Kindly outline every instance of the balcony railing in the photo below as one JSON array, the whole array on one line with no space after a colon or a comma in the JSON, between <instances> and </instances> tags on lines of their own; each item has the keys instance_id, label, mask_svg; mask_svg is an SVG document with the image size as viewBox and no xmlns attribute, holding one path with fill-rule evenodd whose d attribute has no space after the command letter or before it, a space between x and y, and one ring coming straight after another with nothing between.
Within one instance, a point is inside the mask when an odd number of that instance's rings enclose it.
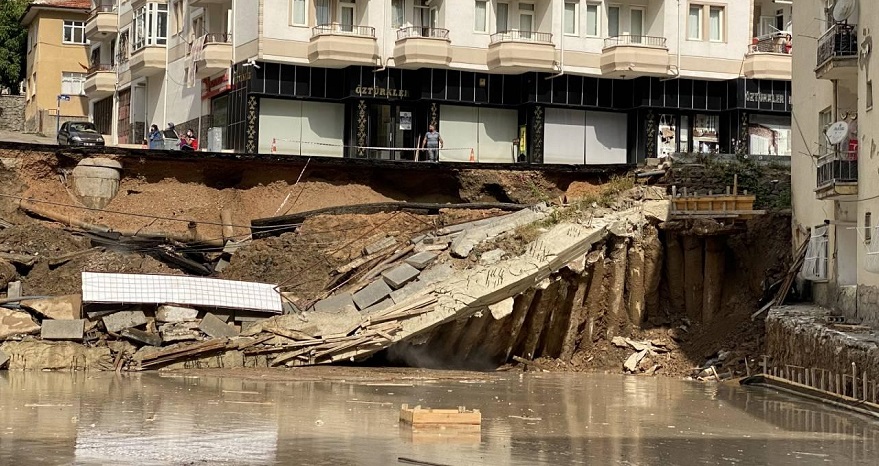
<instances>
[{"instance_id":1,"label":"balcony railing","mask_svg":"<svg viewBox=\"0 0 879 466\"><path fill-rule=\"evenodd\" d=\"M371 37L375 38L375 28L368 26L361 26L346 24L333 23L331 24L323 24L312 28L312 37L315 37L323 35L351 35Z\"/></svg>"},{"instance_id":2,"label":"balcony railing","mask_svg":"<svg viewBox=\"0 0 879 466\"><path fill-rule=\"evenodd\" d=\"M792 53L792 45L787 34L782 35L774 34L770 36L762 36L758 38L755 38L749 48L749 53L767 53L790 54Z\"/></svg>"},{"instance_id":3,"label":"balcony railing","mask_svg":"<svg viewBox=\"0 0 879 466\"><path fill-rule=\"evenodd\" d=\"M508 41L521 42L528 42L548 44L552 44L552 34L550 33L533 31L509 30L496 33L491 35L490 38L491 43L495 43Z\"/></svg>"},{"instance_id":4,"label":"balcony railing","mask_svg":"<svg viewBox=\"0 0 879 466\"><path fill-rule=\"evenodd\" d=\"M208 33L204 35L204 44L215 43L230 43L232 39L232 35L228 33Z\"/></svg>"},{"instance_id":5,"label":"balcony railing","mask_svg":"<svg viewBox=\"0 0 879 466\"><path fill-rule=\"evenodd\" d=\"M449 30L447 29L427 27L414 27L405 27L397 30L397 40L401 40L409 38L425 38L448 39L449 35Z\"/></svg>"},{"instance_id":6,"label":"balcony railing","mask_svg":"<svg viewBox=\"0 0 879 466\"><path fill-rule=\"evenodd\" d=\"M637 35L623 35L621 36L605 38L604 43L604 48L606 48L623 45L655 47L667 48L667 39L663 37L643 36Z\"/></svg>"},{"instance_id":7,"label":"balcony railing","mask_svg":"<svg viewBox=\"0 0 879 466\"><path fill-rule=\"evenodd\" d=\"M817 65L821 65L832 58L858 57L858 50L857 25L836 24L826 31L818 40L817 59Z\"/></svg>"},{"instance_id":8,"label":"balcony railing","mask_svg":"<svg viewBox=\"0 0 879 466\"><path fill-rule=\"evenodd\" d=\"M115 2L109 1L102 1L97 4L89 13L88 19L94 18L98 13L116 12L116 7Z\"/></svg>"},{"instance_id":9,"label":"balcony railing","mask_svg":"<svg viewBox=\"0 0 879 466\"><path fill-rule=\"evenodd\" d=\"M858 167L857 152L839 152L820 157L818 161L817 180L817 187L820 188L838 182L846 182L853 183L858 181Z\"/></svg>"},{"instance_id":10,"label":"balcony railing","mask_svg":"<svg viewBox=\"0 0 879 466\"><path fill-rule=\"evenodd\" d=\"M87 76L94 74L98 72L109 71L115 71L115 66L111 64L94 63L89 66L87 70Z\"/></svg>"}]
</instances>

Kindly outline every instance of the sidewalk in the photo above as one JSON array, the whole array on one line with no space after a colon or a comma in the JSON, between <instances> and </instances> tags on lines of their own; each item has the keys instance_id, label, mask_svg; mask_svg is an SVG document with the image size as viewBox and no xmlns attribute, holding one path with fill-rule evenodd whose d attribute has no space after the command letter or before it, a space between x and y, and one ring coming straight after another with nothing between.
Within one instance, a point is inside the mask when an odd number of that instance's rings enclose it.
<instances>
[{"instance_id":1,"label":"sidewalk","mask_svg":"<svg viewBox=\"0 0 879 466\"><path fill-rule=\"evenodd\" d=\"M56 140L51 137L47 137L32 133L26 133L11 131L6 131L0 130L0 141L5 141L21 143L42 144L56 144Z\"/></svg>"}]
</instances>

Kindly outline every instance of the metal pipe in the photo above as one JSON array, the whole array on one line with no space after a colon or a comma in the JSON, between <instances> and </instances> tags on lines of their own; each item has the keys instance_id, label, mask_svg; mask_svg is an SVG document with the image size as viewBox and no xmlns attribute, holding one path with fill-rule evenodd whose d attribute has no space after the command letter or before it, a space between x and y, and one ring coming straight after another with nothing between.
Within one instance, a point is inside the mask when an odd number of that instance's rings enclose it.
<instances>
[{"instance_id":1,"label":"metal pipe","mask_svg":"<svg viewBox=\"0 0 879 466\"><path fill-rule=\"evenodd\" d=\"M560 46L559 69L558 73L544 78L547 80L553 79L565 75L564 66L564 59L565 49L564 44L565 38L564 25L565 3L564 1L561 1L560 16Z\"/></svg>"}]
</instances>

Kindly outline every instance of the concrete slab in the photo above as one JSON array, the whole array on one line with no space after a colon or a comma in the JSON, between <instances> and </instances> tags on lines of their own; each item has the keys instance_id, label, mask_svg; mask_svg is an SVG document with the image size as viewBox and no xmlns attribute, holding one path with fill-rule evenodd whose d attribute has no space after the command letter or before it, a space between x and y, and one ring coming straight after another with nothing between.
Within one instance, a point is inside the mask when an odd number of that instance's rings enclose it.
<instances>
[{"instance_id":1,"label":"concrete slab","mask_svg":"<svg viewBox=\"0 0 879 466\"><path fill-rule=\"evenodd\" d=\"M370 255L388 248L394 246L396 243L396 239L392 237L386 237L366 246L364 250L365 255Z\"/></svg>"},{"instance_id":2,"label":"concrete slab","mask_svg":"<svg viewBox=\"0 0 879 466\"><path fill-rule=\"evenodd\" d=\"M158 307L156 314L156 320L159 322L164 322L168 323L177 322L195 321L198 317L198 311L192 308L179 306L167 305L162 305Z\"/></svg>"},{"instance_id":3,"label":"concrete slab","mask_svg":"<svg viewBox=\"0 0 879 466\"><path fill-rule=\"evenodd\" d=\"M418 235L410 239L410 243L413 245L417 244L422 241L428 236L423 234L422 235Z\"/></svg>"},{"instance_id":4,"label":"concrete slab","mask_svg":"<svg viewBox=\"0 0 879 466\"><path fill-rule=\"evenodd\" d=\"M82 305L81 295L77 294L71 294L46 298L21 301L22 306L32 309L44 317L49 319L64 320L80 319L82 315L81 311Z\"/></svg>"},{"instance_id":5,"label":"concrete slab","mask_svg":"<svg viewBox=\"0 0 879 466\"><path fill-rule=\"evenodd\" d=\"M420 271L407 263L403 263L389 270L384 271L381 274L384 279L392 288L397 289L401 288L407 283L418 277Z\"/></svg>"},{"instance_id":6,"label":"concrete slab","mask_svg":"<svg viewBox=\"0 0 879 466\"><path fill-rule=\"evenodd\" d=\"M198 327L198 323L194 322L180 322L176 323L167 323L158 328L163 342L168 343L197 340L201 334L196 330Z\"/></svg>"},{"instance_id":7,"label":"concrete slab","mask_svg":"<svg viewBox=\"0 0 879 466\"><path fill-rule=\"evenodd\" d=\"M160 335L132 328L122 330L121 334L122 336L131 340L151 346L161 346L163 342L162 338Z\"/></svg>"},{"instance_id":8,"label":"concrete slab","mask_svg":"<svg viewBox=\"0 0 879 466\"><path fill-rule=\"evenodd\" d=\"M401 303L410 297L427 288L428 284L421 280L416 280L399 289L394 291L390 294L390 298L397 304Z\"/></svg>"},{"instance_id":9,"label":"concrete slab","mask_svg":"<svg viewBox=\"0 0 879 466\"><path fill-rule=\"evenodd\" d=\"M81 319L69 320L58 320L46 319L42 321L41 338L45 340L82 340L84 335L85 320Z\"/></svg>"},{"instance_id":10,"label":"concrete slab","mask_svg":"<svg viewBox=\"0 0 879 466\"><path fill-rule=\"evenodd\" d=\"M513 312L514 301L514 297L509 297L501 301L492 305L489 305L489 309L493 318L496 320L500 320L509 315Z\"/></svg>"},{"instance_id":11,"label":"concrete slab","mask_svg":"<svg viewBox=\"0 0 879 466\"><path fill-rule=\"evenodd\" d=\"M321 312L338 310L350 307L356 309L355 302L351 293L339 293L341 294L334 295L318 302L314 304L313 309L315 311Z\"/></svg>"},{"instance_id":12,"label":"concrete slab","mask_svg":"<svg viewBox=\"0 0 879 466\"><path fill-rule=\"evenodd\" d=\"M362 315L369 315L381 311L390 307L396 304L392 298L387 298L361 311Z\"/></svg>"},{"instance_id":13,"label":"concrete slab","mask_svg":"<svg viewBox=\"0 0 879 466\"><path fill-rule=\"evenodd\" d=\"M418 281L427 284L435 284L447 279L455 273L454 269L448 264L445 263L432 266L422 272L419 277Z\"/></svg>"},{"instance_id":14,"label":"concrete slab","mask_svg":"<svg viewBox=\"0 0 879 466\"><path fill-rule=\"evenodd\" d=\"M451 247L451 252L453 256L461 258L467 257L475 246L486 240L493 238L503 233L512 231L521 226L536 222L546 217L550 210L543 203L505 216L495 218L488 224L467 230L453 241Z\"/></svg>"},{"instance_id":15,"label":"concrete slab","mask_svg":"<svg viewBox=\"0 0 879 466\"><path fill-rule=\"evenodd\" d=\"M430 251L434 251L436 252L444 250L449 248L449 243L435 244L430 245L422 243L417 244L413 250L417 253Z\"/></svg>"},{"instance_id":16,"label":"concrete slab","mask_svg":"<svg viewBox=\"0 0 879 466\"><path fill-rule=\"evenodd\" d=\"M439 256L434 252L428 251L424 251L415 254L404 260L406 263L419 270L423 270Z\"/></svg>"},{"instance_id":17,"label":"concrete slab","mask_svg":"<svg viewBox=\"0 0 879 466\"><path fill-rule=\"evenodd\" d=\"M13 281L8 283L7 288L7 298L18 298L22 297L22 283L19 281Z\"/></svg>"},{"instance_id":18,"label":"concrete slab","mask_svg":"<svg viewBox=\"0 0 879 466\"><path fill-rule=\"evenodd\" d=\"M8 309L0 308L0 342L13 335L34 334L40 332L40 326L35 322L27 312L15 311Z\"/></svg>"},{"instance_id":19,"label":"concrete slab","mask_svg":"<svg viewBox=\"0 0 879 466\"><path fill-rule=\"evenodd\" d=\"M6 353L4 351L0 350L0 369L2 369L10 359L10 356Z\"/></svg>"},{"instance_id":20,"label":"concrete slab","mask_svg":"<svg viewBox=\"0 0 879 466\"><path fill-rule=\"evenodd\" d=\"M245 322L252 322L259 321L267 319L265 315L260 313L237 310L234 316L234 322L242 323ZM229 319L223 315L214 313L216 316L222 320L228 323Z\"/></svg>"},{"instance_id":21,"label":"concrete slab","mask_svg":"<svg viewBox=\"0 0 879 466\"><path fill-rule=\"evenodd\" d=\"M135 310L133 311L121 311L107 315L102 318L104 324L108 332L117 333L126 328L136 327L147 323L146 317L143 311L139 310Z\"/></svg>"},{"instance_id":22,"label":"concrete slab","mask_svg":"<svg viewBox=\"0 0 879 466\"><path fill-rule=\"evenodd\" d=\"M379 302L389 296L392 290L383 279L378 279L373 282L353 295L353 300L358 309L365 309Z\"/></svg>"},{"instance_id":23,"label":"concrete slab","mask_svg":"<svg viewBox=\"0 0 879 466\"><path fill-rule=\"evenodd\" d=\"M207 313L202 320L198 327L204 333L214 338L233 337L238 336L239 332L233 327L227 324L211 313Z\"/></svg>"},{"instance_id":24,"label":"concrete slab","mask_svg":"<svg viewBox=\"0 0 879 466\"><path fill-rule=\"evenodd\" d=\"M503 249L493 249L483 253L480 257L479 263L486 266L495 264L501 261L506 253Z\"/></svg>"}]
</instances>

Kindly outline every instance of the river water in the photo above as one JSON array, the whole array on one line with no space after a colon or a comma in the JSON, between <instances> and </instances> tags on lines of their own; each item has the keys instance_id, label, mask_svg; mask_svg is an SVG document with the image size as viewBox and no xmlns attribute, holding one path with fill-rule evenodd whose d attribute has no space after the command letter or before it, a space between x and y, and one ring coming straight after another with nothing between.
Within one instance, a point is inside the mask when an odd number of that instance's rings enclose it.
<instances>
[{"instance_id":1,"label":"river water","mask_svg":"<svg viewBox=\"0 0 879 466\"><path fill-rule=\"evenodd\" d=\"M651 378L590 374L467 374L465 378L397 378L391 381L373 380L262 380L257 377L226 377L148 373L125 375L98 373L0 373L0 465L111 464L234 464L385 465L402 464L400 458L449 465L617 464L634 465L876 464L879 430L878 422L768 390ZM457 429L415 430L398 422L400 403L430 407L465 407L481 409L483 417L481 433Z\"/></svg>"}]
</instances>

